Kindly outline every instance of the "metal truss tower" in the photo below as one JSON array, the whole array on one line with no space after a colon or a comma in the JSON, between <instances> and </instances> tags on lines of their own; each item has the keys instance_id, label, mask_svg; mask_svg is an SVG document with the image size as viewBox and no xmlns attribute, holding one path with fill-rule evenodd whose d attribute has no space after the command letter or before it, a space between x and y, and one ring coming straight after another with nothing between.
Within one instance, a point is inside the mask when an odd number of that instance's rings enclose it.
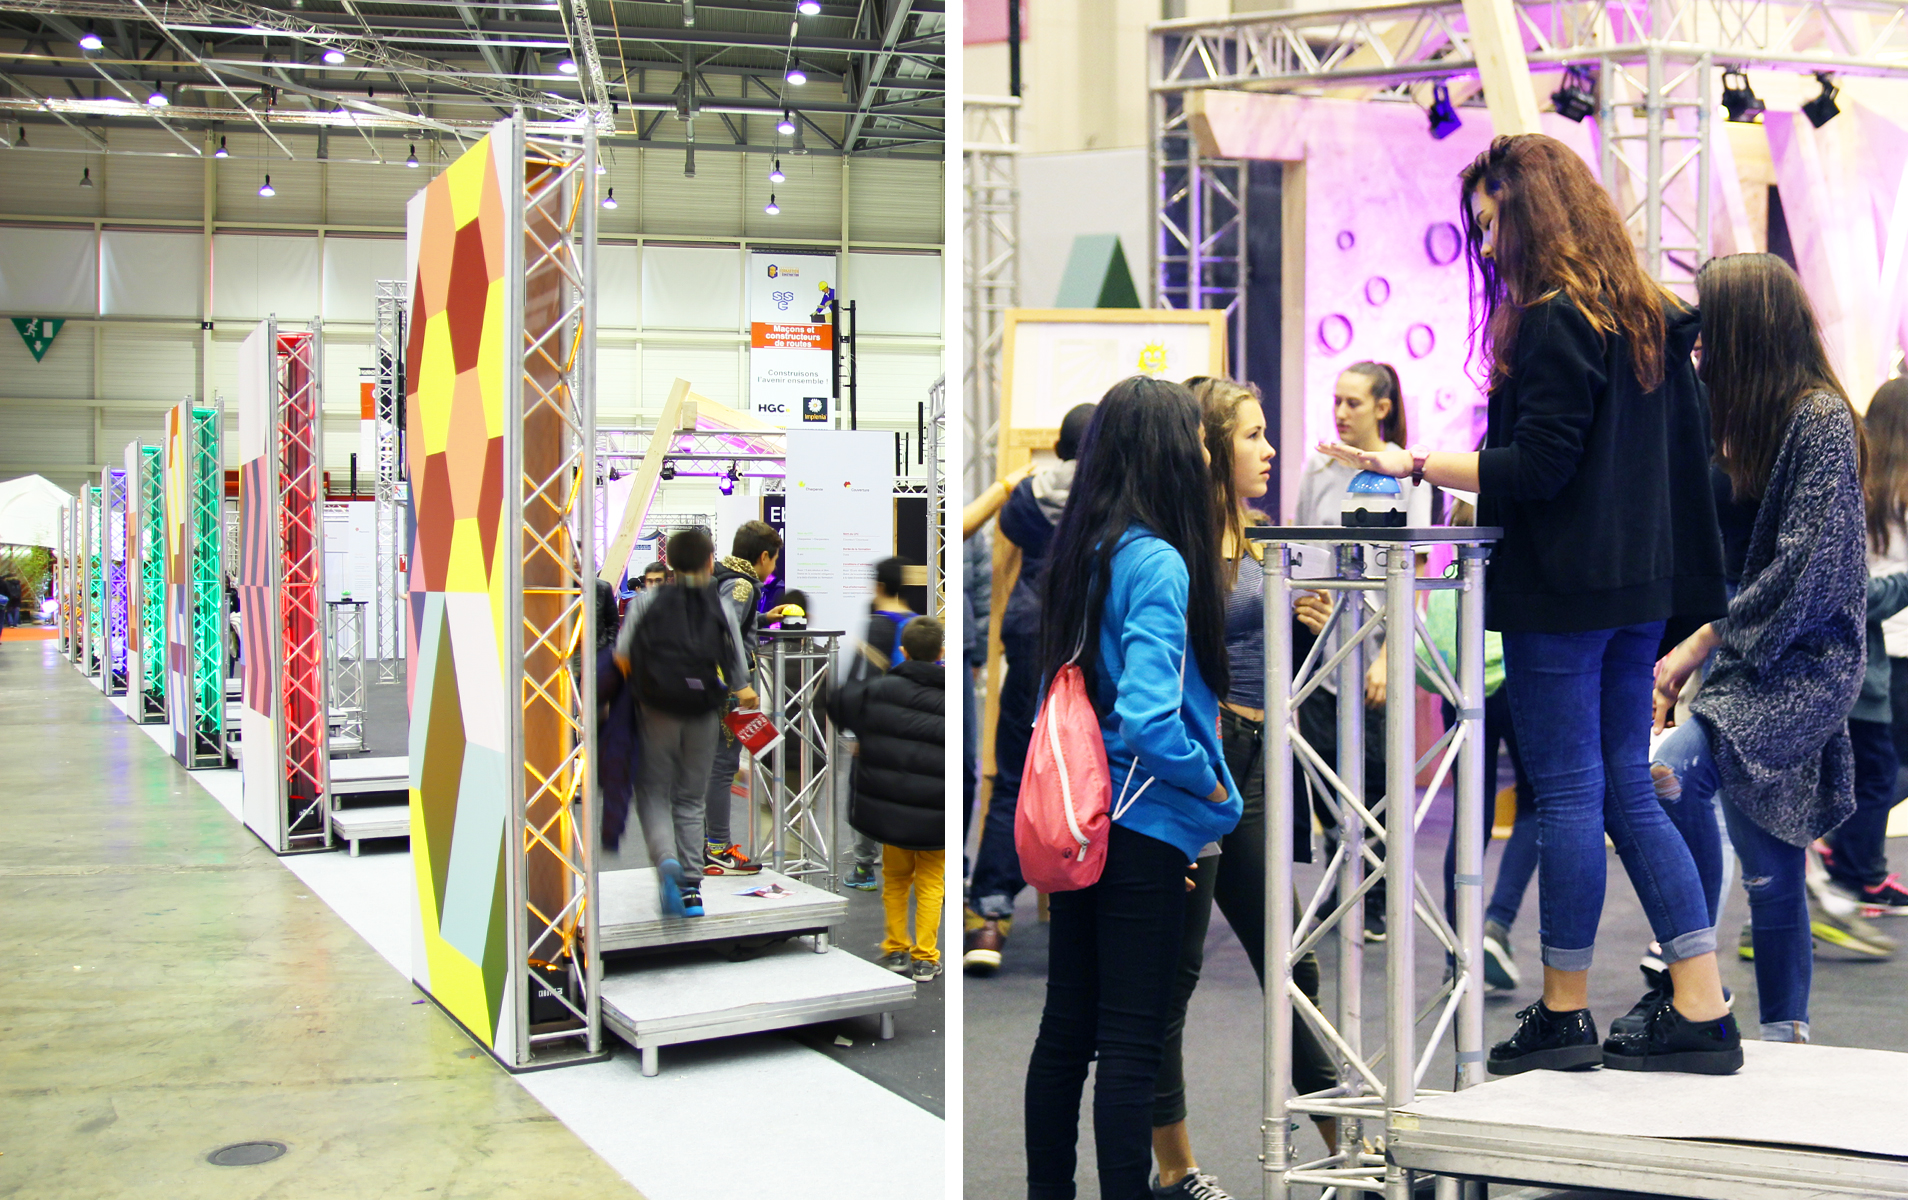
<instances>
[{"instance_id":1,"label":"metal truss tower","mask_svg":"<svg viewBox=\"0 0 1908 1200\"><path fill-rule=\"evenodd\" d=\"M976 495L994 480L997 437L1000 432L1001 365L1006 311L1018 306L1018 114L1021 101L1016 98L968 98L962 103L967 133L963 148L965 268L964 333L967 357L964 367L965 494Z\"/></svg>"},{"instance_id":2,"label":"metal truss tower","mask_svg":"<svg viewBox=\"0 0 1908 1200\"><path fill-rule=\"evenodd\" d=\"M374 390L375 472L375 528L376 534L374 604L375 637L373 645L364 656L378 660L377 680L383 684L396 681L398 660L403 657L403 598L407 591L398 568L402 532L399 527L399 408L407 283L401 280L378 280L376 286L373 337L375 379Z\"/></svg>"}]
</instances>

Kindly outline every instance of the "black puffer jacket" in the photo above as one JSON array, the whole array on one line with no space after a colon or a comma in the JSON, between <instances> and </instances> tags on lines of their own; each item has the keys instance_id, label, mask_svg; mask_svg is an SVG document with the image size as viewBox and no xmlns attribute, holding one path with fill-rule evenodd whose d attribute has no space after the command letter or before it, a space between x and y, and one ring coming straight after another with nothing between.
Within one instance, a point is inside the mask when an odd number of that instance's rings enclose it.
<instances>
[{"instance_id":1,"label":"black puffer jacket","mask_svg":"<svg viewBox=\"0 0 1908 1200\"><path fill-rule=\"evenodd\" d=\"M860 748L848 821L855 830L879 842L911 850L944 849L944 668L936 663L903 661L889 673L843 686L827 702L831 719L856 733Z\"/></svg>"}]
</instances>

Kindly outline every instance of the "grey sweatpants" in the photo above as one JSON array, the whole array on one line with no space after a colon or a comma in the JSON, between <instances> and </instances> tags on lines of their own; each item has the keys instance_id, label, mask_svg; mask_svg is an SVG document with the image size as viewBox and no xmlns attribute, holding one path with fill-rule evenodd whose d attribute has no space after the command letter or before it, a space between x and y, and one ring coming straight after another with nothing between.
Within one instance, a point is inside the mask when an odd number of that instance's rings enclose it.
<instances>
[{"instance_id":1,"label":"grey sweatpants","mask_svg":"<svg viewBox=\"0 0 1908 1200\"><path fill-rule=\"evenodd\" d=\"M721 715L715 712L691 717L678 716L641 705L642 760L634 804L652 863L660 867L664 860L674 858L683 868L682 880L688 886L699 886L703 865L703 819L704 795L716 749Z\"/></svg>"},{"instance_id":2,"label":"grey sweatpants","mask_svg":"<svg viewBox=\"0 0 1908 1200\"><path fill-rule=\"evenodd\" d=\"M718 728L712 768L708 776L705 803L706 841L724 847L733 844L731 813L733 780L740 767L743 745L725 723Z\"/></svg>"}]
</instances>

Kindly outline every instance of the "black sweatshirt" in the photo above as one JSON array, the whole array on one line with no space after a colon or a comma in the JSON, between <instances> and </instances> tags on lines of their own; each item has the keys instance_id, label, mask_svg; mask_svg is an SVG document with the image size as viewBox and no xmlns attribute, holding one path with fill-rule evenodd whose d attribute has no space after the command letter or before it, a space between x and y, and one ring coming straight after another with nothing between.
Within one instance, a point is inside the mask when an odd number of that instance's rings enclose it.
<instances>
[{"instance_id":1,"label":"black sweatshirt","mask_svg":"<svg viewBox=\"0 0 1908 1200\"><path fill-rule=\"evenodd\" d=\"M1665 383L1646 395L1632 371L1628 341L1620 332L1600 336L1574 304L1558 296L1533 306L1524 313L1512 359L1512 374L1490 390L1486 448L1480 452L1478 525L1504 527L1486 570L1486 626L1502 632L1583 632L1667 620L1669 637L1679 637L1726 611L1722 546L1708 468L1710 449L1707 406L1689 356L1700 326L1695 311L1675 306L1666 313Z\"/></svg>"},{"instance_id":2,"label":"black sweatshirt","mask_svg":"<svg viewBox=\"0 0 1908 1200\"><path fill-rule=\"evenodd\" d=\"M827 701L830 718L856 733L860 745L848 821L855 830L879 842L911 850L940 850L945 843L942 815L945 803L944 669L937 663L903 660L886 674L844 685Z\"/></svg>"}]
</instances>

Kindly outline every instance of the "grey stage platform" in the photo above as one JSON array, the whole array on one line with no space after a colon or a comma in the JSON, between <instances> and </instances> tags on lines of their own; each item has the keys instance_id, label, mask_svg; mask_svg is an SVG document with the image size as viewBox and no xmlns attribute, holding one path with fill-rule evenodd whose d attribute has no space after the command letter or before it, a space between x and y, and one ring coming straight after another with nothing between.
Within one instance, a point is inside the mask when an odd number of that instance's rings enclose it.
<instances>
[{"instance_id":1,"label":"grey stage platform","mask_svg":"<svg viewBox=\"0 0 1908 1200\"><path fill-rule=\"evenodd\" d=\"M1537 1071L1418 1101L1391 1114L1388 1149L1398 1164L1414 1170L1570 1188L1594 1188L1721 1200L1794 1200L1818 1197L1908 1197L1908 1125L1896 1101L1908 1091L1908 1053L1744 1041L1745 1066L1730 1077L1600 1070L1580 1073Z\"/></svg>"},{"instance_id":2,"label":"grey stage platform","mask_svg":"<svg viewBox=\"0 0 1908 1200\"><path fill-rule=\"evenodd\" d=\"M835 947L816 953L807 942L791 941L745 961L733 961L714 947L693 947L667 958L608 965L601 986L601 1009L605 1027L641 1053L643 1075L657 1075L660 1046L784 1028L862 1015L881 1014L881 1038L893 1037L892 1013L915 1002L913 981Z\"/></svg>"},{"instance_id":3,"label":"grey stage platform","mask_svg":"<svg viewBox=\"0 0 1908 1200\"><path fill-rule=\"evenodd\" d=\"M367 838L408 837L410 826L408 803L337 808L335 801L344 796L407 791L409 786L409 756L357 758L333 758L329 766L331 792L334 804L329 815L334 835L346 843L350 856L358 856L360 842Z\"/></svg>"},{"instance_id":4,"label":"grey stage platform","mask_svg":"<svg viewBox=\"0 0 1908 1200\"><path fill-rule=\"evenodd\" d=\"M652 868L602 872L598 880L599 942L606 952L720 940L822 932L847 917L847 901L843 897L768 870L756 875L705 877L701 889L706 916L687 920L661 917L656 871ZM794 892L794 897L777 899L739 896L739 892L770 882Z\"/></svg>"}]
</instances>

